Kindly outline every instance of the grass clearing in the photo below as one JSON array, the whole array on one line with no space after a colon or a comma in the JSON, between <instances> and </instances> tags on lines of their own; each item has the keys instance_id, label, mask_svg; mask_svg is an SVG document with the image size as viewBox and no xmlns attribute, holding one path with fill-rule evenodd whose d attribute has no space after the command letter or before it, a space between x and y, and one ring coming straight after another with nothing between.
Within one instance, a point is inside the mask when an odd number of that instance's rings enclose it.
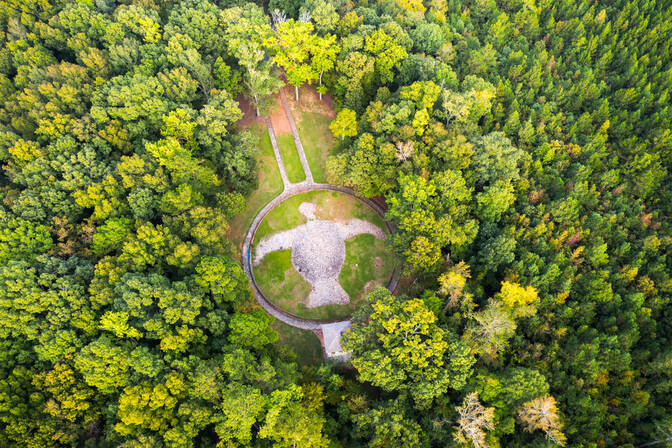
<instances>
[{"instance_id":1,"label":"grass clearing","mask_svg":"<svg viewBox=\"0 0 672 448\"><path fill-rule=\"evenodd\" d=\"M303 169L298 152L296 148L292 134L282 134L276 136L287 174L290 182L295 183L301 182L305 180L306 176Z\"/></svg>"},{"instance_id":2,"label":"grass clearing","mask_svg":"<svg viewBox=\"0 0 672 448\"><path fill-rule=\"evenodd\" d=\"M310 309L305 305L312 286L296 271L291 262L291 250L278 251L267 254L258 266L254 267L255 277L260 289L269 300L281 309L299 317L324 320L339 319L349 317L362 302L367 294L377 287L386 285L393 271L397 261L393 254L386 246L384 241L365 233L346 241L346 258L338 280L350 297L350 303L345 305L327 305ZM259 241L266 236L284 230L290 229L306 222L306 218L297 209L302 202L311 202L316 204L316 218L344 222L354 218L366 220L386 231L385 223L374 210L354 197L340 192L318 190L300 194L290 198L271 211L262 222L255 236L255 241Z\"/></svg>"},{"instance_id":3,"label":"grass clearing","mask_svg":"<svg viewBox=\"0 0 672 448\"><path fill-rule=\"evenodd\" d=\"M282 192L283 188L282 181L266 126L260 123L255 123L249 126L248 130L252 132L259 138L258 151L256 158L257 164L258 188L251 193L247 200L247 206L243 212L237 216L230 222L229 237L239 251L246 232L254 217L265 205Z\"/></svg>"},{"instance_id":4,"label":"grass clearing","mask_svg":"<svg viewBox=\"0 0 672 448\"><path fill-rule=\"evenodd\" d=\"M332 120L332 117L316 112L297 112L295 118L298 130L314 180L318 183L327 183L327 177L326 164L328 156L332 155L332 151L336 142L329 128L329 124Z\"/></svg>"},{"instance_id":5,"label":"grass clearing","mask_svg":"<svg viewBox=\"0 0 672 448\"><path fill-rule=\"evenodd\" d=\"M315 214L317 219L330 220L338 222L355 218L369 221L382 229L386 230L384 221L376 212L363 202L349 195L339 192L323 190L317 190L296 195L288 199L269 212L260 225L255 236L255 241L259 241L266 236L279 231L291 229L306 222L306 218L297 209L302 202L313 202L316 206Z\"/></svg>"},{"instance_id":6,"label":"grass clearing","mask_svg":"<svg viewBox=\"0 0 672 448\"><path fill-rule=\"evenodd\" d=\"M321 101L316 90L313 86L307 86L300 87L300 98L298 102L295 100L293 91L286 90L289 105L315 181L321 183L327 183L326 168L326 161L329 155L332 155L336 144L336 140L329 129L329 124L336 116L333 105L333 101L327 95Z\"/></svg>"},{"instance_id":7,"label":"grass clearing","mask_svg":"<svg viewBox=\"0 0 672 448\"><path fill-rule=\"evenodd\" d=\"M387 249L384 242L369 234L363 234L346 241L346 260L339 276L339 282L351 298L351 304L355 303L356 307L364 300L365 296L379 286L386 286L389 279L396 265L396 260L391 251Z\"/></svg>"},{"instance_id":8,"label":"grass clearing","mask_svg":"<svg viewBox=\"0 0 672 448\"><path fill-rule=\"evenodd\" d=\"M286 347L296 354L298 365L308 366L317 365L323 362L323 354L320 341L316 335L310 331L296 328L288 325L276 319L272 324L273 329L278 332L279 338L277 344Z\"/></svg>"},{"instance_id":9,"label":"grass clearing","mask_svg":"<svg viewBox=\"0 0 672 448\"><path fill-rule=\"evenodd\" d=\"M254 268L255 279L260 289L266 297L272 297L275 305L285 310L293 306L297 297L307 297L311 290L311 286L299 273L294 267L291 261L291 250L280 250L268 254L264 257L259 265Z\"/></svg>"}]
</instances>

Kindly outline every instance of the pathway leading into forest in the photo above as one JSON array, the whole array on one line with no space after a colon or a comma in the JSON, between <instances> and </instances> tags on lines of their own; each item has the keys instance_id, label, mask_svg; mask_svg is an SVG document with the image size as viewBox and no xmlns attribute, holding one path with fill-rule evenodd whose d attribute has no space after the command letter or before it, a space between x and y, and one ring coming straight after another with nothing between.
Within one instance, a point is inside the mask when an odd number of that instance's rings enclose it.
<instances>
[{"instance_id":1,"label":"pathway leading into forest","mask_svg":"<svg viewBox=\"0 0 672 448\"><path fill-rule=\"evenodd\" d=\"M284 311L274 305L266 298L257 285L253 272L251 247L256 231L267 214L278 205L290 197L301 193L316 190L328 190L341 192L352 196L365 203L372 208L384 219L384 211L380 205L370 199L357 196L351 189L332 185L315 183L283 88L280 88L280 97L283 107L283 111L289 123L297 151L306 177L305 181L298 183L290 182L278 144L273 125L269 117L264 118L284 187L283 192L267 204L255 217L247 232L242 246L243 268L250 281L251 287L258 302L264 310L279 320L291 326L302 329L321 333L324 351L328 358L347 359L348 355L341 347L340 343L341 335L350 327L351 323L350 319L330 321L306 319L295 316ZM391 292L396 289L398 282L398 276L396 270L391 277L387 287ZM394 230L391 224L385 221L390 233Z\"/></svg>"}]
</instances>

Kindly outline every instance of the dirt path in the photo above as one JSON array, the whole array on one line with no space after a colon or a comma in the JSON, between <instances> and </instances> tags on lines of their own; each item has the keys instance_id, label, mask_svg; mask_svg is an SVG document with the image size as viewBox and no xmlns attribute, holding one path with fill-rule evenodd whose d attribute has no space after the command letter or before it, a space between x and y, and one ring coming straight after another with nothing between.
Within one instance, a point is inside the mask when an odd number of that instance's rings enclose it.
<instances>
[{"instance_id":1,"label":"dirt path","mask_svg":"<svg viewBox=\"0 0 672 448\"><path fill-rule=\"evenodd\" d=\"M282 99L278 93L273 96L273 103L270 109L268 114L271 121L273 127L277 135L289 134L291 130L289 119L285 111L282 103Z\"/></svg>"}]
</instances>

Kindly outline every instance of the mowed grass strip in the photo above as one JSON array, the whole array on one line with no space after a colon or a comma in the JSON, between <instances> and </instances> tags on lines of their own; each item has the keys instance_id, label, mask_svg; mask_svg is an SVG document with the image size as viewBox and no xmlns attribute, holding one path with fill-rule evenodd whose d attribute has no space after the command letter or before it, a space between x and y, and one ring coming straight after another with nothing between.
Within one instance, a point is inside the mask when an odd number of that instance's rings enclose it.
<instances>
[{"instance_id":1,"label":"mowed grass strip","mask_svg":"<svg viewBox=\"0 0 672 448\"><path fill-rule=\"evenodd\" d=\"M254 133L259 138L257 157L256 155L258 188L253 191L247 199L247 205L244 211L233 219L230 223L229 236L231 240L239 251L246 232L254 217L265 205L282 192L283 185L279 170L266 126L259 123L250 126L248 130Z\"/></svg>"},{"instance_id":2,"label":"mowed grass strip","mask_svg":"<svg viewBox=\"0 0 672 448\"><path fill-rule=\"evenodd\" d=\"M292 134L282 134L276 136L287 174L290 182L295 183L301 182L305 180L306 176L302 167L299 155L294 142Z\"/></svg>"},{"instance_id":3,"label":"mowed grass strip","mask_svg":"<svg viewBox=\"0 0 672 448\"><path fill-rule=\"evenodd\" d=\"M337 141L332 135L329 125L336 115L333 109L333 102L327 96L321 101L314 86L303 85L300 89L300 98L298 102L294 98L293 91L286 90L288 102L300 137L315 181L321 183L327 183L326 164L328 156L334 154Z\"/></svg>"},{"instance_id":4,"label":"mowed grass strip","mask_svg":"<svg viewBox=\"0 0 672 448\"><path fill-rule=\"evenodd\" d=\"M332 117L318 112L306 112L298 110L295 114L295 120L297 123L297 129L299 133L314 180L318 183L327 183L327 178L326 163L328 156L332 154L332 150L336 142L329 128L329 124L332 120Z\"/></svg>"}]
</instances>

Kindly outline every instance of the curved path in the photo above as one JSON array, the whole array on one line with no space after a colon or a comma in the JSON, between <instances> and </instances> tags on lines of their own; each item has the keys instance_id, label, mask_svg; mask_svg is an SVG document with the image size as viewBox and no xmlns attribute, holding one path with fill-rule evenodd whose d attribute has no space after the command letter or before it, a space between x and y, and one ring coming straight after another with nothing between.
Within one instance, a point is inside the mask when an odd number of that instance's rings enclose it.
<instances>
[{"instance_id":1,"label":"curved path","mask_svg":"<svg viewBox=\"0 0 672 448\"><path fill-rule=\"evenodd\" d=\"M255 217L244 239L242 249L243 267L250 280L252 289L260 305L268 312L280 320L288 324L302 329L313 330L321 329L321 324L338 322L342 320L329 321L305 319L294 316L273 305L261 292L255 280L252 265L252 256L251 247L254 236L259 226L267 214L280 203L293 196L305 192L317 190L325 190L336 191L350 195L363 202L376 211L384 219L384 211L377 203L369 199L357 196L351 189L327 184L319 184L303 182L299 184L292 184L265 206ZM386 287L393 292L398 282L396 269ZM385 221L388 230L391 234L395 230L390 223Z\"/></svg>"},{"instance_id":2,"label":"curved path","mask_svg":"<svg viewBox=\"0 0 672 448\"><path fill-rule=\"evenodd\" d=\"M292 196L305 192L317 190L327 190L336 191L350 195L366 204L378 213L384 221L390 233L394 232L394 227L384 219L384 211L380 205L369 199L358 196L350 188L331 185L314 183L312 174L285 95L283 89L280 89L280 97L291 128L296 148L306 175L306 180L300 183L291 183L288 178L276 137L270 119L265 118L266 123L276 159L284 186L283 192L268 203L254 218L248 230L242 245L242 254L243 268L250 281L251 288L258 302L264 310L286 324L305 330L320 331L323 336L323 346L328 357L347 358L347 354L340 348L340 335L350 327L350 320L340 320L330 321L306 319L295 316L284 311L274 305L266 298L257 285L252 268L251 247L256 231L266 215L279 204ZM398 272L395 267L387 287L391 292L396 289L398 282Z\"/></svg>"}]
</instances>

